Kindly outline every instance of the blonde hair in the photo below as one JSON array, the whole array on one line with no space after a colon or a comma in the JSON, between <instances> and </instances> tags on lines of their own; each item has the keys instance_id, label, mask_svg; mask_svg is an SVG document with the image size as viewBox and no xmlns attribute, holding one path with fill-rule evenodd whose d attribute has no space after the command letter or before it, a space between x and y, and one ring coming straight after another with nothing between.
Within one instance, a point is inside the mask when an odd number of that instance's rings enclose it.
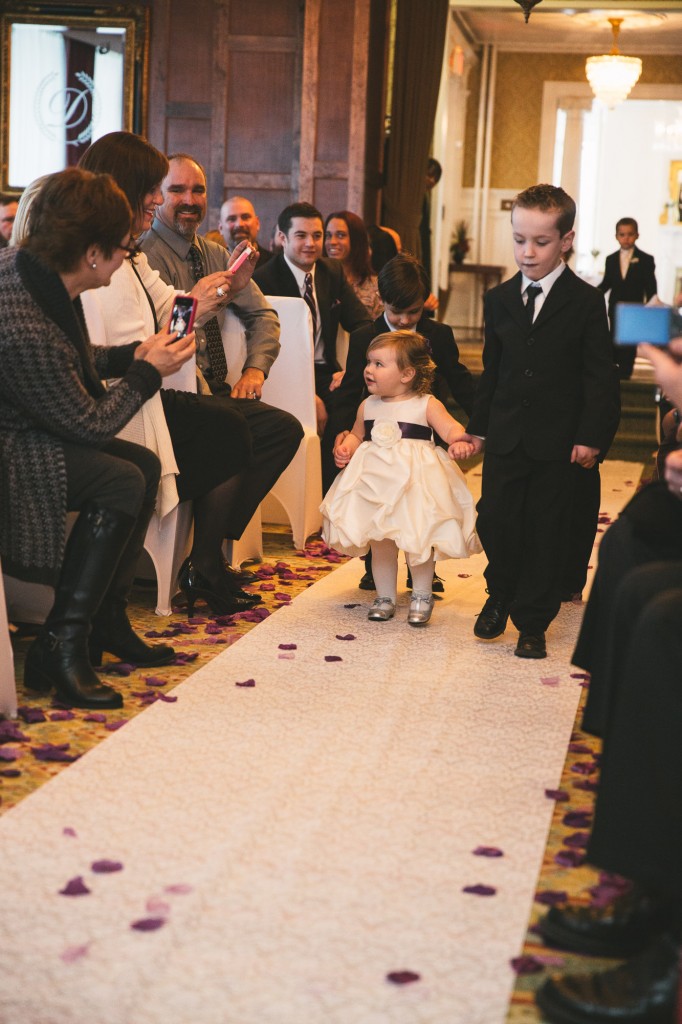
<instances>
[{"instance_id":1,"label":"blonde hair","mask_svg":"<svg viewBox=\"0 0 682 1024\"><path fill-rule=\"evenodd\" d=\"M20 246L30 233L30 210L33 200L51 175L43 175L33 180L24 190L19 200L12 232L8 246Z\"/></svg>"},{"instance_id":2,"label":"blonde hair","mask_svg":"<svg viewBox=\"0 0 682 1024\"><path fill-rule=\"evenodd\" d=\"M411 368L415 371L411 389L421 396L430 392L435 373L436 367L431 357L430 346L424 337L412 331L401 330L384 333L374 338L368 347L367 353L379 347L389 347L394 350L396 363L401 371Z\"/></svg>"}]
</instances>

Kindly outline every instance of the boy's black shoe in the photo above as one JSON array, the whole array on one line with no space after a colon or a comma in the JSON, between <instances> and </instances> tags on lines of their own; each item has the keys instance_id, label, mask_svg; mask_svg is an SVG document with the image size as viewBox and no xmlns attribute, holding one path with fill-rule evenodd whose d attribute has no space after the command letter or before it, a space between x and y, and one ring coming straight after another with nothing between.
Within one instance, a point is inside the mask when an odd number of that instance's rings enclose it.
<instances>
[{"instance_id":1,"label":"boy's black shoe","mask_svg":"<svg viewBox=\"0 0 682 1024\"><path fill-rule=\"evenodd\" d=\"M434 571L432 585L432 593L444 593L444 582ZM407 589L411 590L413 586L411 572L408 566L406 583Z\"/></svg>"},{"instance_id":2,"label":"boy's black shoe","mask_svg":"<svg viewBox=\"0 0 682 1024\"><path fill-rule=\"evenodd\" d=\"M539 923L539 928L544 940L554 946L584 954L603 957L626 958L640 952L661 932L672 924L673 910L671 903L648 895L635 885L603 907L591 906L580 906L552 907Z\"/></svg>"},{"instance_id":3,"label":"boy's black shoe","mask_svg":"<svg viewBox=\"0 0 682 1024\"><path fill-rule=\"evenodd\" d=\"M674 1024L679 975L679 946L669 934L661 937L643 953L617 967L592 974L581 974L551 977L536 992L536 1002L546 1020L554 1024Z\"/></svg>"},{"instance_id":4,"label":"boy's black shoe","mask_svg":"<svg viewBox=\"0 0 682 1024\"><path fill-rule=\"evenodd\" d=\"M540 633L520 632L519 639L514 654L521 658L540 659L546 658L547 653L544 633Z\"/></svg>"},{"instance_id":5,"label":"boy's black shoe","mask_svg":"<svg viewBox=\"0 0 682 1024\"><path fill-rule=\"evenodd\" d=\"M372 591L376 590L374 579L371 570L367 570L362 577L358 585L359 589L368 591Z\"/></svg>"},{"instance_id":6,"label":"boy's black shoe","mask_svg":"<svg viewBox=\"0 0 682 1024\"><path fill-rule=\"evenodd\" d=\"M505 600L491 596L486 601L474 625L474 635L481 639L490 640L496 638L504 633L509 615L509 606Z\"/></svg>"}]
</instances>

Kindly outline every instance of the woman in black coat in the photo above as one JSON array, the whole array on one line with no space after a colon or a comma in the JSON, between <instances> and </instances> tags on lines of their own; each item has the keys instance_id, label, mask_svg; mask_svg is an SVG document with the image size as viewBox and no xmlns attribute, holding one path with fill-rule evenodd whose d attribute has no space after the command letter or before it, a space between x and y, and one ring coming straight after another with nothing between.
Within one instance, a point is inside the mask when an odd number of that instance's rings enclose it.
<instances>
[{"instance_id":1,"label":"woman in black coat","mask_svg":"<svg viewBox=\"0 0 682 1024\"><path fill-rule=\"evenodd\" d=\"M26 654L25 687L45 693L54 687L60 700L82 708L120 708L122 697L111 687L101 684L91 665L89 646L132 650L141 665L165 664L175 656L170 647L146 645L133 631L125 612L127 592L154 505L159 476L158 458L146 449L114 437L161 384L162 377L176 371L195 351L194 334L179 340L165 331L116 349L91 347L78 295L85 290L105 286L129 252L132 213L126 197L110 177L73 168L48 177L31 205L29 233L19 248L0 252L0 365L0 554L5 572L26 580L55 586L55 601L41 632ZM67 543L65 537L67 510L80 512ZM107 391L102 378L121 378Z\"/></svg>"}]
</instances>

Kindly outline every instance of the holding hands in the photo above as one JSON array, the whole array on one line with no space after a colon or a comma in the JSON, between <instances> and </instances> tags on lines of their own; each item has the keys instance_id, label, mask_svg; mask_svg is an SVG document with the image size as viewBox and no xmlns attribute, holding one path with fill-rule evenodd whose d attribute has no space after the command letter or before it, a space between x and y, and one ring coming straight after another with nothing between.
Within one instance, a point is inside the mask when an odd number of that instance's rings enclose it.
<instances>
[{"instance_id":1,"label":"holding hands","mask_svg":"<svg viewBox=\"0 0 682 1024\"><path fill-rule=\"evenodd\" d=\"M176 332L170 333L165 329L150 337L136 347L134 358L147 361L154 365L163 378L174 373L195 354L196 348L194 331L179 339Z\"/></svg>"},{"instance_id":2,"label":"holding hands","mask_svg":"<svg viewBox=\"0 0 682 1024\"><path fill-rule=\"evenodd\" d=\"M361 443L360 439L354 434L350 432L343 432L337 436L333 453L335 465L339 468L344 468L349 462L355 452Z\"/></svg>"}]
</instances>

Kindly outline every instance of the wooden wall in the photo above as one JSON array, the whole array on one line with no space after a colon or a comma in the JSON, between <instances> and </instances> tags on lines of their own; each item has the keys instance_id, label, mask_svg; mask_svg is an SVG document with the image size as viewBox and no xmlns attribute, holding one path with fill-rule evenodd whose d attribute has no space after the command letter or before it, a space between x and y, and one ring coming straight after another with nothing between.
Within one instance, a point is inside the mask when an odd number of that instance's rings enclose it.
<instances>
[{"instance_id":1,"label":"wooden wall","mask_svg":"<svg viewBox=\"0 0 682 1024\"><path fill-rule=\"evenodd\" d=\"M227 195L243 194L252 200L261 220L261 241L266 245L278 212L290 202L300 198L316 203L324 213L346 206L373 220L380 183L387 35L386 24L387 0L194 0L189 12L186 0L149 0L151 19L148 120L150 141L166 152L185 151L194 155L207 169L210 211L204 228L216 226L220 204Z\"/></svg>"}]
</instances>

